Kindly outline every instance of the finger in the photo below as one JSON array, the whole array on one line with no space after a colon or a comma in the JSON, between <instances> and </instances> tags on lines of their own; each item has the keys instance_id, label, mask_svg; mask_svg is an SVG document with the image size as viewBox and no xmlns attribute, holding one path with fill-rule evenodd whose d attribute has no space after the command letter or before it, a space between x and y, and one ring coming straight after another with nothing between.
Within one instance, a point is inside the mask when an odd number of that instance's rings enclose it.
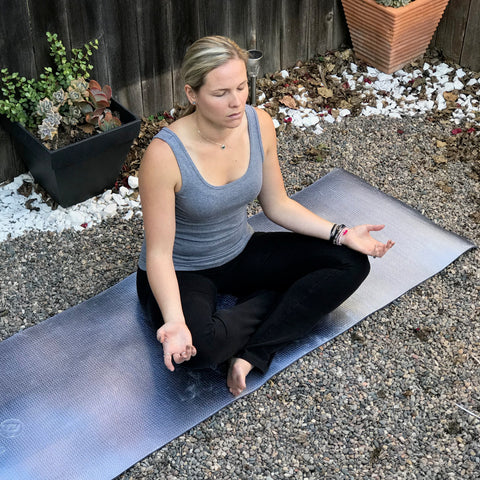
<instances>
[{"instance_id":1,"label":"finger","mask_svg":"<svg viewBox=\"0 0 480 480\"><path fill-rule=\"evenodd\" d=\"M173 355L173 359L176 364L180 364L186 361L188 359L183 355L187 353L185 352L183 352L179 354L177 353Z\"/></svg>"},{"instance_id":2,"label":"finger","mask_svg":"<svg viewBox=\"0 0 480 480\"><path fill-rule=\"evenodd\" d=\"M192 345L187 345L186 350L186 354L188 357L189 358L196 355L196 350L194 346Z\"/></svg>"},{"instance_id":3,"label":"finger","mask_svg":"<svg viewBox=\"0 0 480 480\"><path fill-rule=\"evenodd\" d=\"M165 334L164 332L160 327L157 331L157 339L162 345L165 340Z\"/></svg>"},{"instance_id":4,"label":"finger","mask_svg":"<svg viewBox=\"0 0 480 480\"><path fill-rule=\"evenodd\" d=\"M172 361L172 355L170 354L164 353L164 363L167 369L173 372L174 371L174 367Z\"/></svg>"}]
</instances>

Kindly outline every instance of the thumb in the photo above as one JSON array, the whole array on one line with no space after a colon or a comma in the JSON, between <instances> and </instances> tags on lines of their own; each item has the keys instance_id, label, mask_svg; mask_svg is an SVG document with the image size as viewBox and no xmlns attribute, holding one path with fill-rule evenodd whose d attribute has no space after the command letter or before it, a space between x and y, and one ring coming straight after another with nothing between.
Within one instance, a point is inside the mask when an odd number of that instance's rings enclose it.
<instances>
[{"instance_id":1,"label":"thumb","mask_svg":"<svg viewBox=\"0 0 480 480\"><path fill-rule=\"evenodd\" d=\"M370 231L379 231L381 230L386 226L383 224L379 225L368 225L367 228Z\"/></svg>"}]
</instances>

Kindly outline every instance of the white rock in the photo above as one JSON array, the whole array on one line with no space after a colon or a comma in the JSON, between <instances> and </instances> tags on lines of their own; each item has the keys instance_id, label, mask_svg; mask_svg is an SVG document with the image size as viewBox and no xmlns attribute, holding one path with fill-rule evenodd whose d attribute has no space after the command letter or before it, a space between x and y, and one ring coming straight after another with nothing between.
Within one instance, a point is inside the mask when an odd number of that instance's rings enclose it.
<instances>
[{"instance_id":1,"label":"white rock","mask_svg":"<svg viewBox=\"0 0 480 480\"><path fill-rule=\"evenodd\" d=\"M129 176L128 179L128 184L132 190L138 188L139 182L139 181L138 177L134 176Z\"/></svg>"},{"instance_id":2,"label":"white rock","mask_svg":"<svg viewBox=\"0 0 480 480\"><path fill-rule=\"evenodd\" d=\"M453 84L454 82L454 89L459 90L463 89L464 88L464 84L458 79L460 78L455 78Z\"/></svg>"},{"instance_id":3,"label":"white rock","mask_svg":"<svg viewBox=\"0 0 480 480\"><path fill-rule=\"evenodd\" d=\"M303 126L308 127L314 126L315 125L319 123L319 117L315 114L310 114L304 118L303 121Z\"/></svg>"},{"instance_id":4,"label":"white rock","mask_svg":"<svg viewBox=\"0 0 480 480\"><path fill-rule=\"evenodd\" d=\"M112 196L113 200L117 203L118 206L122 206L127 205L127 203L123 197L119 194L113 193Z\"/></svg>"},{"instance_id":5,"label":"white rock","mask_svg":"<svg viewBox=\"0 0 480 480\"><path fill-rule=\"evenodd\" d=\"M106 217L110 217L115 215L117 211L117 205L113 203L108 205L107 205L103 211L103 212Z\"/></svg>"},{"instance_id":6,"label":"white rock","mask_svg":"<svg viewBox=\"0 0 480 480\"><path fill-rule=\"evenodd\" d=\"M84 215L80 212L75 210L71 210L68 214L67 219L72 225L79 225L83 223L84 223Z\"/></svg>"},{"instance_id":7,"label":"white rock","mask_svg":"<svg viewBox=\"0 0 480 480\"><path fill-rule=\"evenodd\" d=\"M444 63L443 63L436 66L434 74L439 75L445 75L454 70L450 66Z\"/></svg>"},{"instance_id":8,"label":"white rock","mask_svg":"<svg viewBox=\"0 0 480 480\"><path fill-rule=\"evenodd\" d=\"M130 194L130 193L129 189L124 186L121 186L119 189L119 193L123 199L124 198L126 197L126 196Z\"/></svg>"},{"instance_id":9,"label":"white rock","mask_svg":"<svg viewBox=\"0 0 480 480\"><path fill-rule=\"evenodd\" d=\"M446 82L444 86L445 91L449 92L455 90L455 84L452 82Z\"/></svg>"}]
</instances>

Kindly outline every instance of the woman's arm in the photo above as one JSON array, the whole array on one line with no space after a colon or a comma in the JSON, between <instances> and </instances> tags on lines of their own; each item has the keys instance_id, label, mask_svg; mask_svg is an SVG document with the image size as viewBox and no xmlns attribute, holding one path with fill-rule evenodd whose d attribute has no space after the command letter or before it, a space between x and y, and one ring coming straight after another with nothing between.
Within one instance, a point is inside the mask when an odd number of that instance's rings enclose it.
<instances>
[{"instance_id":1,"label":"woman's arm","mask_svg":"<svg viewBox=\"0 0 480 480\"><path fill-rule=\"evenodd\" d=\"M270 116L262 110L257 109L265 154L263 170L263 183L259 198L260 203L265 214L270 220L287 229L295 232L329 240L333 223L318 216L289 197L286 192L278 161L276 132ZM366 254L378 257L382 257L393 244L390 240L385 244L381 243L370 236L370 232L383 229L384 225L361 225L349 229L347 233L342 237L342 244Z\"/></svg>"},{"instance_id":2,"label":"woman's arm","mask_svg":"<svg viewBox=\"0 0 480 480\"><path fill-rule=\"evenodd\" d=\"M172 151L166 143L158 139L154 139L146 151L142 160L139 176L140 193L144 222L147 256L146 260L148 280L163 317L164 324L157 332L157 338L163 344L165 364L169 370L174 371L172 359L177 363L189 360L196 352L192 344L191 334L186 325L181 304L179 289L174 268L172 256L175 233L175 192L180 187L181 177L179 169Z\"/></svg>"}]
</instances>

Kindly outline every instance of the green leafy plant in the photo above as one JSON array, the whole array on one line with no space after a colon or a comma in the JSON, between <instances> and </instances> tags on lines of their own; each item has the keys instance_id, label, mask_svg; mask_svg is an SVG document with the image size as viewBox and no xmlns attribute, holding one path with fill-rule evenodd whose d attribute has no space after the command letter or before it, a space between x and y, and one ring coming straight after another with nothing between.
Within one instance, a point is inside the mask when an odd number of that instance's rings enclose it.
<instances>
[{"instance_id":1,"label":"green leafy plant","mask_svg":"<svg viewBox=\"0 0 480 480\"><path fill-rule=\"evenodd\" d=\"M405 6L415 0L374 0L379 4L388 7L392 7L397 8Z\"/></svg>"},{"instance_id":2,"label":"green leafy plant","mask_svg":"<svg viewBox=\"0 0 480 480\"><path fill-rule=\"evenodd\" d=\"M103 88L94 80L87 81L93 68L89 60L98 47L98 39L89 42L79 49L72 48L69 53L56 33L47 32L46 36L50 47L50 54L53 59L55 67L44 67L43 72L38 79L27 79L16 72L12 73L6 68L1 69L1 84L0 112L13 122L18 122L37 135L48 148L56 148L59 133L63 132L68 138L76 138L75 129L79 129L85 134L92 134L96 131L106 131L121 125L120 121L109 109L112 92L111 87L106 84Z\"/></svg>"}]
</instances>

